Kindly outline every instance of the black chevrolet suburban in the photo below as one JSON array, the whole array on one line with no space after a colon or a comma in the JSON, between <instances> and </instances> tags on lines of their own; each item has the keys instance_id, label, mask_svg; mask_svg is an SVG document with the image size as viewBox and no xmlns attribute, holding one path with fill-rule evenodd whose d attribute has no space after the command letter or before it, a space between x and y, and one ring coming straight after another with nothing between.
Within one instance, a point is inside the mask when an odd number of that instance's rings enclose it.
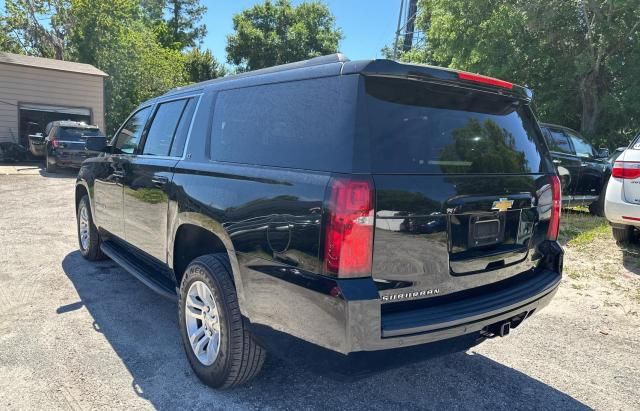
<instances>
[{"instance_id":1,"label":"black chevrolet suburban","mask_svg":"<svg viewBox=\"0 0 640 411\"><path fill-rule=\"evenodd\" d=\"M524 88L498 79L429 66L409 65L387 60L350 61L338 54L205 82L177 89L142 104L123 124L101 156L84 161L77 177L76 204L80 251L89 261L109 257L152 289L178 303L180 331L188 359L196 374L211 387L231 387L247 381L259 373L267 351L294 360L348 373L365 372L452 351L464 350L490 337L503 336L550 302L561 280L563 252L557 241L561 205L560 184L540 129L530 107L532 93Z\"/></svg>"}]
</instances>

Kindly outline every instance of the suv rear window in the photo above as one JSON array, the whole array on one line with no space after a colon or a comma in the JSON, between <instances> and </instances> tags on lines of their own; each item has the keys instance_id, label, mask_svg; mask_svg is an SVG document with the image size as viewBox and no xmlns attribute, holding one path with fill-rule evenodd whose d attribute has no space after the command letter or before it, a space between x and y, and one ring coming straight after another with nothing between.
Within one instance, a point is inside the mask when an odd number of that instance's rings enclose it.
<instances>
[{"instance_id":1,"label":"suv rear window","mask_svg":"<svg viewBox=\"0 0 640 411\"><path fill-rule=\"evenodd\" d=\"M57 139L65 141L80 141L82 137L102 137L105 135L98 129L85 128L69 127L60 127L57 134L58 134Z\"/></svg>"},{"instance_id":2,"label":"suv rear window","mask_svg":"<svg viewBox=\"0 0 640 411\"><path fill-rule=\"evenodd\" d=\"M364 91L359 102L362 106L359 113L358 128L368 140L371 154L371 171L381 173L532 173L547 172L550 168L546 159L547 150L530 109L524 102L503 96L467 89L409 80L378 77L366 77Z\"/></svg>"}]
</instances>

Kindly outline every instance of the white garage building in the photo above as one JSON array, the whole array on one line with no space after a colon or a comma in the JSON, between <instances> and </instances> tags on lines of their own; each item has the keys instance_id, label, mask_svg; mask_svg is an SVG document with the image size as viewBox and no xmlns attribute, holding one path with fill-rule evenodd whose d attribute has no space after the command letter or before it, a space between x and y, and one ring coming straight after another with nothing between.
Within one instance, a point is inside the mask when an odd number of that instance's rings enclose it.
<instances>
[{"instance_id":1,"label":"white garage building","mask_svg":"<svg viewBox=\"0 0 640 411\"><path fill-rule=\"evenodd\" d=\"M47 123L57 120L76 120L98 125L104 132L104 88L103 81L107 74L91 65L79 63L0 52L0 142L10 141L27 145L27 135L43 131Z\"/></svg>"}]
</instances>

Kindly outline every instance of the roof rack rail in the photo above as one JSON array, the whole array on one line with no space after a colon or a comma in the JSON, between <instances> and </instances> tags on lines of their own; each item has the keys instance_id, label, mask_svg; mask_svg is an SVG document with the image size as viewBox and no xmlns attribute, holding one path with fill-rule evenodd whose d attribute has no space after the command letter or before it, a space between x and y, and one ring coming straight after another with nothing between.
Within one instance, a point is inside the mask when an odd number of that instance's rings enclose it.
<instances>
[{"instance_id":1,"label":"roof rack rail","mask_svg":"<svg viewBox=\"0 0 640 411\"><path fill-rule=\"evenodd\" d=\"M320 56L301 61L289 63L241 73L221 78L209 80L199 83L175 88L169 91L167 94L190 89L197 86L201 86L220 81L250 77L256 75L268 74L295 69L322 65L336 63L344 63L350 61L343 53L335 53L333 54Z\"/></svg>"}]
</instances>

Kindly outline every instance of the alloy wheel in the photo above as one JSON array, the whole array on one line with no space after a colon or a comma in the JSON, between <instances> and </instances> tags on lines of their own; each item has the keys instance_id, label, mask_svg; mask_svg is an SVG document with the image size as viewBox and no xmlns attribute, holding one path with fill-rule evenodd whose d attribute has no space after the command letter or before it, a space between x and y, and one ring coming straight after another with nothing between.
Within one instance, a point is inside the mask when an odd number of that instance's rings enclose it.
<instances>
[{"instance_id":1,"label":"alloy wheel","mask_svg":"<svg viewBox=\"0 0 640 411\"><path fill-rule=\"evenodd\" d=\"M81 203L79 211L79 228L80 244L82 249L86 251L89 247L90 239L90 233L89 220L87 208L85 204Z\"/></svg>"},{"instance_id":2,"label":"alloy wheel","mask_svg":"<svg viewBox=\"0 0 640 411\"><path fill-rule=\"evenodd\" d=\"M203 281L195 281L190 287L187 294L185 304L185 314L186 330L193 352L198 360L204 365L208 366L214 363L218 355L220 347L220 331L219 312L211 290Z\"/></svg>"}]
</instances>

